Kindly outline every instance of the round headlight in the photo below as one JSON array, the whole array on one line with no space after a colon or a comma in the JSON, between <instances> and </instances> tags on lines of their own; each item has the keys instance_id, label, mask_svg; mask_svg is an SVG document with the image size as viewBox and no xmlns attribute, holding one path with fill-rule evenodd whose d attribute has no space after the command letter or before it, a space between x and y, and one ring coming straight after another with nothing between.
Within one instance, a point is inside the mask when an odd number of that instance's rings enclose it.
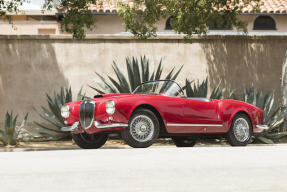
<instances>
[{"instance_id":1,"label":"round headlight","mask_svg":"<svg viewBox=\"0 0 287 192\"><path fill-rule=\"evenodd\" d=\"M61 107L61 116L64 118L68 118L70 114L70 111L69 106L65 105Z\"/></svg>"},{"instance_id":2,"label":"round headlight","mask_svg":"<svg viewBox=\"0 0 287 192\"><path fill-rule=\"evenodd\" d=\"M115 111L115 102L113 100L109 100L108 102L107 100L105 107L106 105L106 111L109 115L113 115Z\"/></svg>"}]
</instances>

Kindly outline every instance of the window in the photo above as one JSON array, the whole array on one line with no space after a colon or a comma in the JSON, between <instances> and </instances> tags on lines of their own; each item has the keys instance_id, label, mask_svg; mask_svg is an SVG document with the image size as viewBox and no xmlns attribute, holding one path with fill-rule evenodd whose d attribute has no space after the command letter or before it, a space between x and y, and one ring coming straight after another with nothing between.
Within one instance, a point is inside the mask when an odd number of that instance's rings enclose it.
<instances>
[{"instance_id":1,"label":"window","mask_svg":"<svg viewBox=\"0 0 287 192\"><path fill-rule=\"evenodd\" d=\"M38 34L41 35L56 34L56 29L52 28L39 28L38 30Z\"/></svg>"},{"instance_id":2,"label":"window","mask_svg":"<svg viewBox=\"0 0 287 192\"><path fill-rule=\"evenodd\" d=\"M209 30L232 30L232 26L231 25L227 25L227 24L225 21L222 25L218 25L215 21L214 24L211 26L209 26Z\"/></svg>"},{"instance_id":3,"label":"window","mask_svg":"<svg viewBox=\"0 0 287 192\"><path fill-rule=\"evenodd\" d=\"M171 27L170 21L171 17L169 17L166 22L165 29L166 30L172 30L172 25Z\"/></svg>"},{"instance_id":4,"label":"window","mask_svg":"<svg viewBox=\"0 0 287 192\"><path fill-rule=\"evenodd\" d=\"M256 18L254 22L254 26L253 29L256 30L276 30L276 24L273 18L269 16L260 16Z\"/></svg>"}]
</instances>

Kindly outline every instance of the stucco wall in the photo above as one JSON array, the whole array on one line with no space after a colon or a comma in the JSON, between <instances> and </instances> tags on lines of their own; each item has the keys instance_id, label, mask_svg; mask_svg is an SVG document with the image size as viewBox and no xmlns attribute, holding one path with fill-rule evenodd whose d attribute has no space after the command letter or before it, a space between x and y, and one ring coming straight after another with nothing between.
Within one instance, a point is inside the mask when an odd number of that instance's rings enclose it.
<instances>
[{"instance_id":1,"label":"stucco wall","mask_svg":"<svg viewBox=\"0 0 287 192\"><path fill-rule=\"evenodd\" d=\"M34 35L38 34L38 29L55 29L56 34L63 33L60 28L60 24L55 21L23 21L19 20L17 21L13 21L14 26L5 21L0 21L0 34L20 34ZM93 29L87 31L88 34L115 34L122 33L126 31L124 25L123 27L123 22L118 15L114 14L108 14L104 15L95 15L95 21L96 19L95 25ZM245 15L240 15L239 18L244 21L248 23L247 30L248 28L248 32L256 32L263 33L261 32L274 33L278 33L287 32L287 14L278 15L274 15L270 14L271 17L275 20L276 26L276 30L253 30L253 24L258 15L247 14ZM173 33L173 30L165 30L165 26L167 18L161 18L159 22L156 25L158 30L157 31L161 33L165 32L166 33ZM235 28L232 30L211 30L211 32L236 32Z\"/></svg>"},{"instance_id":2,"label":"stucco wall","mask_svg":"<svg viewBox=\"0 0 287 192\"><path fill-rule=\"evenodd\" d=\"M215 36L204 38L194 38L191 43L187 43L179 36L160 37L145 41L136 40L126 36L112 36L92 35L81 41L71 39L70 36L0 36L0 122L4 120L4 115L7 110L13 110L23 116L26 112L30 112L30 121L39 119L32 109L46 104L45 92L51 94L62 85L71 84L75 95L82 86L89 97L95 93L86 85L95 85L96 76L94 72L113 75L111 65L114 60L123 67L122 71L126 70L124 65L126 56L140 56L145 55L156 64L163 58L164 68L164 75L174 66L179 67L184 64L183 70L178 79L179 83L183 85L186 77L192 80L202 80L208 76L212 87L222 80L222 86L228 89L234 89L237 93L241 93L244 87L253 86L266 92L275 91L277 98L280 94L280 87L281 67L283 62L287 40L286 36L252 37L227 36L229 37Z\"/></svg>"}]
</instances>

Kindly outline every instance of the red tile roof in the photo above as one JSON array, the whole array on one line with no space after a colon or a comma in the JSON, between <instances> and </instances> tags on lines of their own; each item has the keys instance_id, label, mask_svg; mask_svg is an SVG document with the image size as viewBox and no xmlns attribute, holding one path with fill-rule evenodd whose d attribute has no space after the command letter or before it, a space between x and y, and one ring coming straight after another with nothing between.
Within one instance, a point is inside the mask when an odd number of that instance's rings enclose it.
<instances>
[{"instance_id":1,"label":"red tile roof","mask_svg":"<svg viewBox=\"0 0 287 192\"><path fill-rule=\"evenodd\" d=\"M92 10L97 13L103 13L101 14L110 13L117 13L121 2L126 3L128 3L132 4L132 0L98 0L96 4L93 4L89 5L91 10ZM270 14L275 14L273 13L280 14L286 14L287 12L287 0L261 0L260 13L265 14L263 13ZM245 14L249 14L254 13L252 4L251 6L250 4L249 6L243 9L243 13ZM61 8L58 9L61 10Z\"/></svg>"},{"instance_id":2,"label":"red tile roof","mask_svg":"<svg viewBox=\"0 0 287 192\"><path fill-rule=\"evenodd\" d=\"M260 3L261 1L260 9L260 13L264 13L271 14L275 13L278 14L286 14L287 12L287 0L261 0ZM249 6L243 9L243 13L253 13L253 9L251 5L249 5Z\"/></svg>"}]
</instances>

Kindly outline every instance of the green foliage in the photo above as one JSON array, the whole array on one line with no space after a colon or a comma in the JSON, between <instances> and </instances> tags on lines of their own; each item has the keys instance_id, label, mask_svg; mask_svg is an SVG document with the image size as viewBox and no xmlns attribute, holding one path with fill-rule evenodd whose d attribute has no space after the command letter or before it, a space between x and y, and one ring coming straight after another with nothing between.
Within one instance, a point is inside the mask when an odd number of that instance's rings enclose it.
<instances>
[{"instance_id":1,"label":"green foliage","mask_svg":"<svg viewBox=\"0 0 287 192\"><path fill-rule=\"evenodd\" d=\"M119 11L119 15L124 22L125 28L137 37L143 39L153 36L156 36L157 29L156 24L162 17L165 18L171 16L171 26L176 33L184 33L188 39L194 34L206 34L209 26L226 24L226 26L234 26L237 30L247 32L246 23L238 19L238 15L242 10L243 8L252 3L255 11L259 11L259 0L242 0L226 1L220 0L216 1L200 0L136 0L132 1L121 1L121 8ZM43 10L47 10L58 7L62 8L63 20L62 18L61 24L62 30L72 33L74 38L81 39L85 38L86 30L91 29L95 22L93 14L89 7L90 4L103 4L103 0L45 0L43 6ZM24 2L30 2L27 0L8 0L6 1L0 1L0 16L5 15L5 10L12 12L17 12L20 5Z\"/></svg>"},{"instance_id":2,"label":"green foliage","mask_svg":"<svg viewBox=\"0 0 287 192\"><path fill-rule=\"evenodd\" d=\"M37 126L35 128L38 130L41 135L48 139L53 140L66 139L71 138L71 134L68 132L62 132L60 129L65 126L64 122L61 116L61 107L67 103L72 102L72 93L71 88L72 87L68 88L61 87L60 92L58 93L54 93L53 97L46 93L48 108L41 106L42 111L40 112L35 109L35 110L43 120L45 120L49 125L50 123L51 127L46 125L45 123L41 123L35 122L33 123ZM82 88L78 93L77 100L82 100L84 96L81 94L82 90Z\"/></svg>"},{"instance_id":3,"label":"green foliage","mask_svg":"<svg viewBox=\"0 0 287 192\"><path fill-rule=\"evenodd\" d=\"M280 104L275 102L274 93L264 95L261 91L257 92L254 88L249 88L251 89L245 89L244 94L244 98L243 96L242 101L252 104L264 110L264 124L268 125L270 129L264 131L260 133L254 133L255 139L261 142L266 143L274 143L274 141L278 140L283 137L287 136L287 132L280 132L280 127L284 121L284 118L287 114L287 110L280 110Z\"/></svg>"},{"instance_id":4,"label":"green foliage","mask_svg":"<svg viewBox=\"0 0 287 192\"><path fill-rule=\"evenodd\" d=\"M157 80L161 79L163 69L162 60L159 63L156 70L150 70L150 62L145 56L141 57L139 62L137 58L133 57L131 59L127 56L126 61L127 76L121 71L119 65L114 62L112 66L115 74L117 78L117 80L109 76L107 80L103 76L96 72L96 74L100 81L96 83L101 89L95 87L89 86L100 94L109 93L130 93L139 85L144 82L152 80ZM175 68L172 69L163 79L175 80L179 74L183 66L181 66L180 69L175 72Z\"/></svg>"},{"instance_id":5,"label":"green foliage","mask_svg":"<svg viewBox=\"0 0 287 192\"><path fill-rule=\"evenodd\" d=\"M21 130L26 124L28 116L28 114L26 114L20 126L16 126L18 115L14 116L13 113L14 112L8 113L7 111L6 115L5 120L5 130L0 130L0 141L1 141L3 145L12 145L14 146L18 144L19 134Z\"/></svg>"},{"instance_id":6,"label":"green foliage","mask_svg":"<svg viewBox=\"0 0 287 192\"><path fill-rule=\"evenodd\" d=\"M4 0L6 1L1 0L0 3L0 16L6 16L6 13L9 12L13 12L18 13L19 11L19 6L20 6L25 2L27 2L27 0Z\"/></svg>"},{"instance_id":7,"label":"green foliage","mask_svg":"<svg viewBox=\"0 0 287 192\"><path fill-rule=\"evenodd\" d=\"M221 82L213 89L212 90L210 96L208 96L208 78L207 78L204 80L200 84L198 80L197 83L193 83L193 86L191 85L192 83L186 79L186 83L184 87L183 88L185 91L187 97L200 97L209 98L207 97L214 99L220 99L222 98L225 90L220 88Z\"/></svg>"},{"instance_id":8,"label":"green foliage","mask_svg":"<svg viewBox=\"0 0 287 192\"><path fill-rule=\"evenodd\" d=\"M238 18L238 14L242 11L243 8L252 3L255 11L259 11L259 0L252 0L240 1L242 0L227 1L189 0L134 0L132 4L127 2L122 4L119 14L124 23L126 29L132 33L137 37L143 39L153 36L156 36L156 30L157 32L156 24L162 17L166 18L171 15L171 26L176 33L181 33L186 34L186 38L190 38L194 34L206 34L209 26L226 24L226 26L232 26L241 31L247 32L247 24Z\"/></svg>"},{"instance_id":9,"label":"green foliage","mask_svg":"<svg viewBox=\"0 0 287 192\"><path fill-rule=\"evenodd\" d=\"M43 7L43 9L50 9L56 6L59 7L63 8L62 15L63 13L63 18L61 22L61 27L62 31L65 31L73 34L73 37L79 39L85 39L86 29L90 29L94 26L95 20L92 12L89 8L89 4L94 4L98 1L96 0L60 0L55 4L55 0L45 0Z\"/></svg>"}]
</instances>

